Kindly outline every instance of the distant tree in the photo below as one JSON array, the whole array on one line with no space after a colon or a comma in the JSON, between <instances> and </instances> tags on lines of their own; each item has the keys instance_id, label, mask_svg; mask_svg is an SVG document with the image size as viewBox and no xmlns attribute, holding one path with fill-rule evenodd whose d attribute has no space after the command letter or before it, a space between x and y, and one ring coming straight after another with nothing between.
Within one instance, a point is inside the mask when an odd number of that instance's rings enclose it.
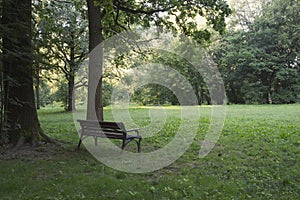
<instances>
[{"instance_id":1,"label":"distant tree","mask_svg":"<svg viewBox=\"0 0 300 200\"><path fill-rule=\"evenodd\" d=\"M231 0L231 5L233 12L233 13L230 17L229 23L228 24L230 29L240 30L247 31L249 30L249 26L254 23L255 18L256 18L261 15L261 10L264 4L268 2L270 0Z\"/></svg>"},{"instance_id":2,"label":"distant tree","mask_svg":"<svg viewBox=\"0 0 300 200\"><path fill-rule=\"evenodd\" d=\"M225 84L226 92L229 102L237 104L246 103L261 103L262 97L262 89L257 73L251 65L257 61L255 57L256 53L252 46L249 46L248 33L241 30L233 32L230 32L223 36L221 40L220 46L214 50L214 57L220 71Z\"/></svg>"},{"instance_id":3,"label":"distant tree","mask_svg":"<svg viewBox=\"0 0 300 200\"><path fill-rule=\"evenodd\" d=\"M149 84L144 86L137 89L134 93L131 98L133 102L143 105L159 105L168 104L177 105L179 104L178 100L174 94L168 89L160 85L156 84Z\"/></svg>"},{"instance_id":4,"label":"distant tree","mask_svg":"<svg viewBox=\"0 0 300 200\"><path fill-rule=\"evenodd\" d=\"M275 103L293 103L299 100L300 84L299 74L300 41L299 33L300 29L299 27L300 19L300 2L295 0L288 1L280 0L273 0L264 6L261 17L258 17L250 28L250 42L253 47L257 49L257 55L256 53L257 62L252 66L259 68L260 72L260 79L262 84L265 88L264 97L267 101Z\"/></svg>"},{"instance_id":5,"label":"distant tree","mask_svg":"<svg viewBox=\"0 0 300 200\"><path fill-rule=\"evenodd\" d=\"M70 111L75 108L75 105L73 97L73 90L75 86L75 76L78 69L87 56L88 52L88 23L85 14L84 3L78 0L64 1L58 0L60 1L55 1L45 2L41 1L36 2L35 9L37 34L36 35L36 45L37 55L41 57L41 61L47 69L58 70L63 73L67 82L67 93L66 110ZM41 66L37 66L38 69Z\"/></svg>"},{"instance_id":6,"label":"distant tree","mask_svg":"<svg viewBox=\"0 0 300 200\"><path fill-rule=\"evenodd\" d=\"M205 82L199 70L195 68L192 64L185 60L187 59L192 60L191 56L194 56L194 53L190 53L187 49L189 49L190 45L186 43L182 43L178 42L177 47L177 52L186 52L180 56L184 56L185 59L176 55L171 54L167 52L163 53L159 52L151 54L151 62L156 63L160 63L164 65L174 69L184 76L191 85L192 86L196 96L199 104L211 104L209 93ZM165 88L156 86L152 89L156 90L161 89L159 93L161 98L163 98L167 101L173 104L177 104L179 103L173 93ZM177 82L171 78L173 77L165 77L166 79L169 78L169 82ZM201 62L201 57L198 56L197 59L198 64L202 63ZM200 45L199 43L197 48L202 49L203 42ZM197 54L201 56L201 53Z\"/></svg>"},{"instance_id":7,"label":"distant tree","mask_svg":"<svg viewBox=\"0 0 300 200\"><path fill-rule=\"evenodd\" d=\"M300 18L299 14L300 8L300 3L296 1L273 0L263 5L261 14L249 25L246 31L242 30L229 33L222 38L221 45L215 53L215 59L219 66L222 72L230 102L237 103L293 103L299 101L300 84L299 73L299 48L300 44L299 35L299 26Z\"/></svg>"}]
</instances>

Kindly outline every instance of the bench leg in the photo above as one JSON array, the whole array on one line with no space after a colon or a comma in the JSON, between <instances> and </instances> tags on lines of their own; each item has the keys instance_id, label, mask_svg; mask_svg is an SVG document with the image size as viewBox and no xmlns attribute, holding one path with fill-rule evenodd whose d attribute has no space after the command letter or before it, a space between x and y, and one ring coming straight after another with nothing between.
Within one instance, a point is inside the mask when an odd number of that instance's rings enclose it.
<instances>
[{"instance_id":1,"label":"bench leg","mask_svg":"<svg viewBox=\"0 0 300 200\"><path fill-rule=\"evenodd\" d=\"M95 146L98 146L97 137L95 135L94 139L95 141Z\"/></svg>"},{"instance_id":2,"label":"bench leg","mask_svg":"<svg viewBox=\"0 0 300 200\"><path fill-rule=\"evenodd\" d=\"M125 140L122 140L122 145L121 149L124 150L124 149L126 145L126 144Z\"/></svg>"},{"instance_id":3,"label":"bench leg","mask_svg":"<svg viewBox=\"0 0 300 200\"><path fill-rule=\"evenodd\" d=\"M140 147L140 144L142 139L140 137L137 143L138 151L139 154L141 149Z\"/></svg>"},{"instance_id":4,"label":"bench leg","mask_svg":"<svg viewBox=\"0 0 300 200\"><path fill-rule=\"evenodd\" d=\"M142 138L137 139L139 140L134 139L128 140L130 141L123 140L122 145L121 149L122 148L123 151L125 149L126 145L132 141L135 141L137 145L137 149L139 154L141 149L140 145L141 147L141 142Z\"/></svg>"},{"instance_id":5,"label":"bench leg","mask_svg":"<svg viewBox=\"0 0 300 200\"><path fill-rule=\"evenodd\" d=\"M77 147L79 149L82 142L82 139L80 139Z\"/></svg>"},{"instance_id":6,"label":"bench leg","mask_svg":"<svg viewBox=\"0 0 300 200\"><path fill-rule=\"evenodd\" d=\"M79 149L83 139L82 130L80 130L80 134L81 132L80 137L80 138L77 148Z\"/></svg>"}]
</instances>

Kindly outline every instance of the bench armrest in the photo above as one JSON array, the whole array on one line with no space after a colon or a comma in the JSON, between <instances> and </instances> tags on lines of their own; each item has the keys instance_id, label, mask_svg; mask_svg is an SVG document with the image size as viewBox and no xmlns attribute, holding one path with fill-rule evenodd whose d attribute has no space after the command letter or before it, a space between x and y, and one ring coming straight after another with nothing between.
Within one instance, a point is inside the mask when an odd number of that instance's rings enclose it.
<instances>
[{"instance_id":1,"label":"bench armrest","mask_svg":"<svg viewBox=\"0 0 300 200\"><path fill-rule=\"evenodd\" d=\"M139 131L138 133L139 129L140 128L136 128L132 129L126 130L126 132L134 132L132 131L136 132L137 135L139 135Z\"/></svg>"}]
</instances>

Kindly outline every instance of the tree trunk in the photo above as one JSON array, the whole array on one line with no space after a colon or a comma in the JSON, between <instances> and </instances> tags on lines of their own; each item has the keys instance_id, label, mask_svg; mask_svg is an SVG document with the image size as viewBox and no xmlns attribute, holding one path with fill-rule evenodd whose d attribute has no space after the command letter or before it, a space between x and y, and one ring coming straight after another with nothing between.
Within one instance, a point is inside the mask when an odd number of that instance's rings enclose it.
<instances>
[{"instance_id":1,"label":"tree trunk","mask_svg":"<svg viewBox=\"0 0 300 200\"><path fill-rule=\"evenodd\" d=\"M3 75L2 70L1 68L0 75L0 99L1 97L0 102L0 140L2 140L4 137L3 132L4 128L3 124L4 126L4 88ZM0 142L1 145L1 141Z\"/></svg>"},{"instance_id":2,"label":"tree trunk","mask_svg":"<svg viewBox=\"0 0 300 200\"><path fill-rule=\"evenodd\" d=\"M68 94L67 107L67 111L70 111L75 110L75 100L73 99L74 95L73 95L75 83L75 47L73 33L72 36L72 41L70 55L70 71L68 75L67 74L68 86Z\"/></svg>"},{"instance_id":3,"label":"tree trunk","mask_svg":"<svg viewBox=\"0 0 300 200\"><path fill-rule=\"evenodd\" d=\"M39 109L40 109L40 87L39 89L40 85L40 81L39 70L39 66L37 66L36 71L36 75L35 73L36 79L35 89L36 101L36 108Z\"/></svg>"},{"instance_id":4,"label":"tree trunk","mask_svg":"<svg viewBox=\"0 0 300 200\"><path fill-rule=\"evenodd\" d=\"M200 87L201 89L201 86L197 84L196 85L194 88L196 96L198 101L198 105L199 105L203 104L201 102L201 98L199 90Z\"/></svg>"},{"instance_id":5,"label":"tree trunk","mask_svg":"<svg viewBox=\"0 0 300 200\"><path fill-rule=\"evenodd\" d=\"M42 131L39 124L37 113L35 106L35 102L33 86L33 62L31 38L32 34L31 25L31 0L5 0L3 3L3 12L2 25L4 26L3 31L3 62L5 93L5 117L6 126L9 127L8 133L9 143L22 145L25 141L34 145L40 141L42 137L49 141L51 140Z\"/></svg>"},{"instance_id":6,"label":"tree trunk","mask_svg":"<svg viewBox=\"0 0 300 200\"><path fill-rule=\"evenodd\" d=\"M73 93L74 89L75 79L74 75L71 75L70 73L68 80L68 104L67 111L71 111L76 109L75 106L75 101L73 97Z\"/></svg>"},{"instance_id":7,"label":"tree trunk","mask_svg":"<svg viewBox=\"0 0 300 200\"><path fill-rule=\"evenodd\" d=\"M100 8L94 5L94 0L87 0L88 8L89 30L89 52L90 50L89 59L89 69L88 92L88 96L87 115L87 119L91 120L92 119L97 119L103 122L103 113L102 92L102 76L103 56L103 52L102 48L98 46L103 40L101 19L102 19ZM96 46L98 48L95 50Z\"/></svg>"}]
</instances>

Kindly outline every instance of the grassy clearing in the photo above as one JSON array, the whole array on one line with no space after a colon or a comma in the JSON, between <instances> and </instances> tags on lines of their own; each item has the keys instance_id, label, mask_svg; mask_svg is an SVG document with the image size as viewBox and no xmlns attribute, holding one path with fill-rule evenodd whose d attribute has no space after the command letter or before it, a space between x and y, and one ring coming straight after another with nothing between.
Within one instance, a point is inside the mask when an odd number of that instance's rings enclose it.
<instances>
[{"instance_id":1,"label":"grassy clearing","mask_svg":"<svg viewBox=\"0 0 300 200\"><path fill-rule=\"evenodd\" d=\"M1 156L0 171L0 189L1 199L296 199L300 198L300 104L294 105L263 105L255 106L231 105L227 107L227 116L222 134L217 144L210 154L201 160L197 155L210 121L210 107L201 107L200 125L193 143L184 155L173 164L159 171L143 174L133 174L120 172L107 167L99 162L83 148L80 150L76 150L78 138L71 113L66 113L59 109L42 109L39 113L42 128L52 137L69 142L62 147L44 146L37 149L39 153L11 156ZM178 114L178 107L166 107L167 120L163 128L155 138L144 139L142 143L143 151L150 152L161 147L170 141L176 132L180 118ZM148 107L131 107L130 112L135 123L141 126L147 126L150 122ZM105 111L106 120L113 120L111 111L108 107Z\"/></svg>"}]
</instances>

